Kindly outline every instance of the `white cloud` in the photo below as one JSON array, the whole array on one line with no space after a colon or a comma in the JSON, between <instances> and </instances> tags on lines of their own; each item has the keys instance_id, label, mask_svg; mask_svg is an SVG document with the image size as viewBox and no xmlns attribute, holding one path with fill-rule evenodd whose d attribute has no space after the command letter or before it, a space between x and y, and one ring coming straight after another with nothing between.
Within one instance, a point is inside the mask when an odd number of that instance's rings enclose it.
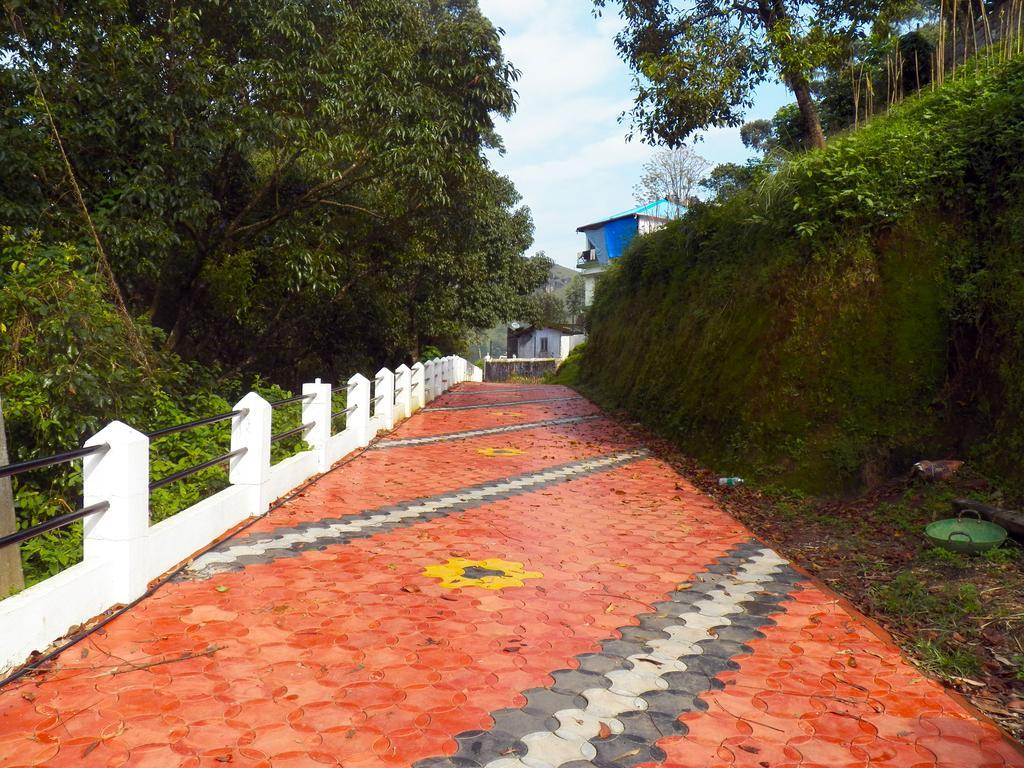
<instances>
[{"instance_id":1,"label":"white cloud","mask_svg":"<svg viewBox=\"0 0 1024 768\"><path fill-rule=\"evenodd\" d=\"M611 136L599 141L575 149L570 155L537 163L517 166L517 176L524 185L545 185L555 178L561 183L585 182L596 174L610 170L624 169L628 172L635 171L639 177L639 167L649 156L652 149L638 143L627 143L617 136Z\"/></svg>"},{"instance_id":2,"label":"white cloud","mask_svg":"<svg viewBox=\"0 0 1024 768\"><path fill-rule=\"evenodd\" d=\"M509 123L498 126L506 147L506 156L492 158L495 167L513 179L533 213L536 228L535 247L563 264L573 267L580 240L574 229L633 205L632 189L639 179L642 165L654 149L625 139L628 127L617 120L632 103L631 73L615 52L613 39L622 22L614 11L594 19L588 0L480 0L481 9L496 25L507 30L502 45L508 59L523 72L516 86L519 95L517 112ZM715 163L741 161L747 156L736 129L716 129L706 132L706 141L696 145L697 151ZM774 94L766 108L769 116L780 102Z\"/></svg>"}]
</instances>

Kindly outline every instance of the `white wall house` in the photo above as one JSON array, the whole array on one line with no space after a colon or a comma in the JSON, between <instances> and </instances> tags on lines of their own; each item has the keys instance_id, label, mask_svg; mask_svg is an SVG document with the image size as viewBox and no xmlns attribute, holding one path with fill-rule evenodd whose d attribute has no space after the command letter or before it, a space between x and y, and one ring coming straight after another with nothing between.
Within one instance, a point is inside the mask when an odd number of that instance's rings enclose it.
<instances>
[{"instance_id":1,"label":"white wall house","mask_svg":"<svg viewBox=\"0 0 1024 768\"><path fill-rule=\"evenodd\" d=\"M599 275L606 270L610 261L621 256L635 236L648 234L661 228L670 221L682 217L687 207L673 201L662 199L609 217L601 221L579 227L576 232L584 234L586 239L586 249L578 253L577 266L584 278L584 304L589 307L593 301L596 284Z\"/></svg>"},{"instance_id":2,"label":"white wall house","mask_svg":"<svg viewBox=\"0 0 1024 768\"><path fill-rule=\"evenodd\" d=\"M510 328L508 332L508 357L529 358L546 358L563 359L568 356L569 352L585 340L585 335L577 329L566 327L538 327L529 326L517 329Z\"/></svg>"}]
</instances>

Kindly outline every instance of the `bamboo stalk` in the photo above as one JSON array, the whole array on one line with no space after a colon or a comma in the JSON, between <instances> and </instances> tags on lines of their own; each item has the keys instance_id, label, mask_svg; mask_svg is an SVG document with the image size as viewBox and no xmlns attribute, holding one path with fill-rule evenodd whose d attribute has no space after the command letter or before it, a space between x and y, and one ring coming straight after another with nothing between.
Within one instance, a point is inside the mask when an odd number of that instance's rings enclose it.
<instances>
[{"instance_id":1,"label":"bamboo stalk","mask_svg":"<svg viewBox=\"0 0 1024 768\"><path fill-rule=\"evenodd\" d=\"M1024 18L1024 0L1018 0L1017 5L1017 35L1016 39L1017 43L1017 52L1021 53L1021 19Z\"/></svg>"},{"instance_id":2,"label":"bamboo stalk","mask_svg":"<svg viewBox=\"0 0 1024 768\"><path fill-rule=\"evenodd\" d=\"M854 126L856 131L859 124L859 100L860 102L859 84L856 78L855 67L855 63L851 57L850 65L851 81L851 90L853 103L855 114L854 116L855 120Z\"/></svg>"},{"instance_id":3,"label":"bamboo stalk","mask_svg":"<svg viewBox=\"0 0 1024 768\"><path fill-rule=\"evenodd\" d=\"M953 59L953 69L950 75L954 81L956 78L956 6L959 5L959 0L952 0L953 12L953 17L951 26L953 33L953 43L952 47Z\"/></svg>"},{"instance_id":4,"label":"bamboo stalk","mask_svg":"<svg viewBox=\"0 0 1024 768\"><path fill-rule=\"evenodd\" d=\"M973 0L968 0L968 5L969 15L968 20L970 31L970 40L965 40L964 63L966 65L968 60L970 41L974 41L974 52L976 57L978 53L975 14Z\"/></svg>"},{"instance_id":5,"label":"bamboo stalk","mask_svg":"<svg viewBox=\"0 0 1024 768\"><path fill-rule=\"evenodd\" d=\"M983 28L985 32L986 40L986 46L988 51L987 58L991 56L993 52L993 37L989 17L984 8L983 0L979 0L980 6L980 11L982 18Z\"/></svg>"},{"instance_id":6,"label":"bamboo stalk","mask_svg":"<svg viewBox=\"0 0 1024 768\"><path fill-rule=\"evenodd\" d=\"M945 37L945 0L940 0L939 28L938 43L933 54L934 72L933 81L933 90L942 84L944 75L944 55L946 42Z\"/></svg>"}]
</instances>

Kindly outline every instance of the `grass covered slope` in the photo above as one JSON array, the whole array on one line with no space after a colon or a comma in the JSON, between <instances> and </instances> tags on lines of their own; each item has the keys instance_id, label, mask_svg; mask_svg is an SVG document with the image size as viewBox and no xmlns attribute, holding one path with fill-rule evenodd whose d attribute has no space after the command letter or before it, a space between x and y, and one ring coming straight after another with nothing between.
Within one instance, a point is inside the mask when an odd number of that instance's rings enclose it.
<instances>
[{"instance_id":1,"label":"grass covered slope","mask_svg":"<svg viewBox=\"0 0 1024 768\"><path fill-rule=\"evenodd\" d=\"M760 184L722 202L694 208L684 220L635 243L602 283L592 313L592 332L579 371L579 384L604 405L624 408L724 474L746 474L810 492L838 492L873 483L921 458L966 457L1021 488L1024 483L1024 273L1024 59L960 70L955 81L909 101L856 132L833 141L828 150L796 157Z\"/></svg>"}]
</instances>

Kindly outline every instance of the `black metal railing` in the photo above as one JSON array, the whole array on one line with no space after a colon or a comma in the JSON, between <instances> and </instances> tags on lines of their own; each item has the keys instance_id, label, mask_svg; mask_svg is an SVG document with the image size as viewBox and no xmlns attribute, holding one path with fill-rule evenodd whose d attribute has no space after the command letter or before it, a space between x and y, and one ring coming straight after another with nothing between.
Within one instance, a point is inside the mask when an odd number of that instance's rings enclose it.
<instances>
[{"instance_id":1,"label":"black metal railing","mask_svg":"<svg viewBox=\"0 0 1024 768\"><path fill-rule=\"evenodd\" d=\"M249 448L243 447L201 463L174 473L159 480L153 481L149 484L149 490L152 491L187 478L204 470L220 465L246 453Z\"/></svg>"},{"instance_id":2,"label":"black metal railing","mask_svg":"<svg viewBox=\"0 0 1024 768\"><path fill-rule=\"evenodd\" d=\"M0 478L9 477L26 472L70 462L76 459L102 452L106 452L110 448L109 444L104 444L76 449L52 456L11 464L0 466Z\"/></svg>"},{"instance_id":3,"label":"black metal railing","mask_svg":"<svg viewBox=\"0 0 1024 768\"><path fill-rule=\"evenodd\" d=\"M165 436L182 432L196 428L221 422L240 416L244 417L248 415L249 409L245 408L225 413L200 419L174 426L164 428L148 433L147 436L152 439L160 438Z\"/></svg>"},{"instance_id":4,"label":"black metal railing","mask_svg":"<svg viewBox=\"0 0 1024 768\"><path fill-rule=\"evenodd\" d=\"M298 434L315 426L316 422L312 421L281 433L271 436L271 443L276 442Z\"/></svg>"},{"instance_id":5,"label":"black metal railing","mask_svg":"<svg viewBox=\"0 0 1024 768\"><path fill-rule=\"evenodd\" d=\"M310 394L298 395L293 397L271 402L269 403L272 408L276 408L294 403L315 399L315 393L308 393Z\"/></svg>"},{"instance_id":6,"label":"black metal railing","mask_svg":"<svg viewBox=\"0 0 1024 768\"><path fill-rule=\"evenodd\" d=\"M104 501L50 519L25 529L0 537L0 548L19 543L42 533L66 526L91 514L109 510L109 502ZM70 462L81 458L110 450L109 444L104 444L76 449L52 456L6 465L0 467L0 478L9 477L26 472Z\"/></svg>"},{"instance_id":7,"label":"black metal railing","mask_svg":"<svg viewBox=\"0 0 1024 768\"><path fill-rule=\"evenodd\" d=\"M332 420L338 417L343 415L347 415L353 412L358 409L358 402L340 411L335 412L331 414Z\"/></svg>"},{"instance_id":8,"label":"black metal railing","mask_svg":"<svg viewBox=\"0 0 1024 768\"><path fill-rule=\"evenodd\" d=\"M106 501L87 506L69 513L64 514L25 529L0 537L0 548L19 543L35 536L55 529L64 527L91 514L103 512L109 509L110 503Z\"/></svg>"},{"instance_id":9,"label":"black metal railing","mask_svg":"<svg viewBox=\"0 0 1024 768\"><path fill-rule=\"evenodd\" d=\"M222 464L237 456L244 454L248 449L243 447L201 463L174 473L158 480L150 482L148 490L152 491L185 479L202 471ZM203 418L173 426L164 428L148 433L148 437L155 439L201 427L226 421L238 416L246 417L250 409L244 408L238 410Z\"/></svg>"}]
</instances>

